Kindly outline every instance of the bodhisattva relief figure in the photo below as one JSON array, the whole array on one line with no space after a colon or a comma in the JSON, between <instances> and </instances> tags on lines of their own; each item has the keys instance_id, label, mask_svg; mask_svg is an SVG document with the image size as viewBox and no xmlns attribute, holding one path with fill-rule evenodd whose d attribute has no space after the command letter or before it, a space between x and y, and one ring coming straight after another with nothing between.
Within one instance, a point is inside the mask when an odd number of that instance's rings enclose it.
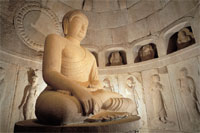
<instances>
[{"instance_id":1,"label":"bodhisattva relief figure","mask_svg":"<svg viewBox=\"0 0 200 133\"><path fill-rule=\"evenodd\" d=\"M46 88L40 95L37 100L36 105L36 115L39 121L46 123L57 124L64 124L76 122L80 122L84 120L89 121L95 121L108 120L118 118L126 117L129 113L133 114L137 114L136 106L132 100L127 98L123 98L120 94L104 90L99 80L97 67L95 57L86 49L79 45L81 41L85 37L88 25L88 18L84 14L77 10L74 11L71 11L66 14L63 19L63 29L65 37L60 36L55 34L48 35L46 39L44 51L43 64L43 77L48 86Z\"/></svg>"},{"instance_id":2,"label":"bodhisattva relief figure","mask_svg":"<svg viewBox=\"0 0 200 133\"><path fill-rule=\"evenodd\" d=\"M24 92L24 93L21 103L18 107L18 108L23 110L23 112L24 120L31 119L34 117L35 104L37 95L38 83L38 75L36 73L37 70L30 69L27 73L28 73L28 78L29 84L25 87Z\"/></svg>"},{"instance_id":3,"label":"bodhisattva relief figure","mask_svg":"<svg viewBox=\"0 0 200 133\"><path fill-rule=\"evenodd\" d=\"M155 49L154 50L152 46L154 45L148 44L143 46L139 49L139 54L138 52L140 60L142 61L151 60L149 59L154 59L155 57L156 52Z\"/></svg>"},{"instance_id":4,"label":"bodhisattva relief figure","mask_svg":"<svg viewBox=\"0 0 200 133\"><path fill-rule=\"evenodd\" d=\"M0 102L2 102L4 98L6 89L4 88L5 86L5 81L4 80L6 73L5 69L2 67L0 67L0 93L1 91L0 96ZM0 105L1 105L1 104L0 103Z\"/></svg>"},{"instance_id":5,"label":"bodhisattva relief figure","mask_svg":"<svg viewBox=\"0 0 200 133\"><path fill-rule=\"evenodd\" d=\"M192 32L190 32L188 28L184 28L178 32L177 45L177 50L179 50L189 46L195 43L195 41L194 36Z\"/></svg>"},{"instance_id":6,"label":"bodhisattva relief figure","mask_svg":"<svg viewBox=\"0 0 200 133\"><path fill-rule=\"evenodd\" d=\"M113 85L111 85L110 79L107 78L106 77L103 81L104 86L103 87L104 89L109 90L113 92L114 92L114 88Z\"/></svg>"},{"instance_id":7,"label":"bodhisattva relief figure","mask_svg":"<svg viewBox=\"0 0 200 133\"><path fill-rule=\"evenodd\" d=\"M116 52L112 52L111 55L109 62L110 60L110 66L123 65L123 60L119 52L120 51L114 51Z\"/></svg>"},{"instance_id":8,"label":"bodhisattva relief figure","mask_svg":"<svg viewBox=\"0 0 200 133\"><path fill-rule=\"evenodd\" d=\"M200 111L198 107L200 107L200 103L197 98L197 96L195 84L193 79L191 78L193 77L188 76L188 71L185 67L181 69L180 68L179 74L180 76L178 80L178 85L180 92L183 104L189 118L190 122L195 123L193 124L198 123L200 124Z\"/></svg>"},{"instance_id":9,"label":"bodhisattva relief figure","mask_svg":"<svg viewBox=\"0 0 200 133\"><path fill-rule=\"evenodd\" d=\"M152 77L152 82L151 86L152 96L154 111L154 117L153 121L158 124L160 123L167 124L170 126L174 125L174 122L172 122L168 120L167 119L167 113L166 111L167 107L164 100L163 95L162 93L164 88L162 84L160 82L160 76L158 74L154 74Z\"/></svg>"},{"instance_id":10,"label":"bodhisattva relief figure","mask_svg":"<svg viewBox=\"0 0 200 133\"><path fill-rule=\"evenodd\" d=\"M130 77L127 79L126 86L126 95L127 93L130 99L131 96L134 102L135 100L137 108L137 112L139 115L139 110L138 112L139 106L139 100L143 100L139 97L138 91L137 93L136 83L134 79L132 78L134 77Z\"/></svg>"}]
</instances>

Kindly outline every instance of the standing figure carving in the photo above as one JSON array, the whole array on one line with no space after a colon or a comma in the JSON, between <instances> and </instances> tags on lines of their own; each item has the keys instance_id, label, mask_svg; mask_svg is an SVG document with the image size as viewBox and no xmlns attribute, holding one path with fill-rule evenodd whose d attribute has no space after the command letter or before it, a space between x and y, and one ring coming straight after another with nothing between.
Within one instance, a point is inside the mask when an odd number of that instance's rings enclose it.
<instances>
[{"instance_id":1,"label":"standing figure carving","mask_svg":"<svg viewBox=\"0 0 200 133\"><path fill-rule=\"evenodd\" d=\"M168 124L166 123L170 124L174 124L174 123L168 120L167 119L167 113L166 111L167 107L164 100L163 96L163 92L164 88L162 84L160 82L160 76L158 74L154 74L153 76L152 74L152 82L151 86L152 96L154 111L154 117L153 121L158 124L159 123Z\"/></svg>"},{"instance_id":2,"label":"standing figure carving","mask_svg":"<svg viewBox=\"0 0 200 133\"><path fill-rule=\"evenodd\" d=\"M36 72L37 70L30 69L27 73L28 75L28 80L29 84L25 87L24 92L24 94L21 102L19 106L18 107L18 108L23 110L24 121L25 120L34 118L34 116L35 104L37 95L38 81L38 76Z\"/></svg>"},{"instance_id":3,"label":"standing figure carving","mask_svg":"<svg viewBox=\"0 0 200 133\"><path fill-rule=\"evenodd\" d=\"M36 102L36 115L39 121L44 123L59 124L66 124L76 122L80 122L84 120L89 121L96 121L107 120L124 117L131 113L137 115L136 106L132 100L127 98L123 98L120 94L114 92L106 91L102 86L99 80L98 75L98 71L95 58L87 49L83 48L80 44L81 40L83 40L86 34L88 25L88 19L83 13L78 10L74 10L76 11L71 11L66 14L63 19L63 29L65 37L59 36L61 35L51 34L47 36L44 50L43 63L43 77L48 86L46 88L39 96ZM92 115L89 117L87 116Z\"/></svg>"},{"instance_id":4,"label":"standing figure carving","mask_svg":"<svg viewBox=\"0 0 200 133\"><path fill-rule=\"evenodd\" d=\"M178 85L180 92L183 104L189 118L190 122L194 123L195 124L199 123L200 125L200 113L199 106L200 108L200 103L197 98L197 96L195 84L193 79L191 78L193 77L188 76L188 71L185 67L181 69L180 68L179 74L180 76L178 80Z\"/></svg>"},{"instance_id":5,"label":"standing figure carving","mask_svg":"<svg viewBox=\"0 0 200 133\"><path fill-rule=\"evenodd\" d=\"M188 28L184 28L178 32L177 45L177 50L179 50L189 46L195 43L195 41L194 36L192 32L190 32Z\"/></svg>"},{"instance_id":6,"label":"standing figure carving","mask_svg":"<svg viewBox=\"0 0 200 133\"><path fill-rule=\"evenodd\" d=\"M134 79L132 78L134 77L130 77L127 79L126 86L127 86L126 89L126 93L127 93L129 98L134 99L132 100L136 102L137 110L138 115L139 113L139 111L138 111L140 104L139 106L139 101L143 99L141 98L140 98L138 93L137 90L136 83Z\"/></svg>"},{"instance_id":7,"label":"standing figure carving","mask_svg":"<svg viewBox=\"0 0 200 133\"><path fill-rule=\"evenodd\" d=\"M114 92L114 88L112 84L111 86L111 82L109 78L105 78L103 81L104 86L103 87L104 89L109 90L113 92Z\"/></svg>"}]
</instances>

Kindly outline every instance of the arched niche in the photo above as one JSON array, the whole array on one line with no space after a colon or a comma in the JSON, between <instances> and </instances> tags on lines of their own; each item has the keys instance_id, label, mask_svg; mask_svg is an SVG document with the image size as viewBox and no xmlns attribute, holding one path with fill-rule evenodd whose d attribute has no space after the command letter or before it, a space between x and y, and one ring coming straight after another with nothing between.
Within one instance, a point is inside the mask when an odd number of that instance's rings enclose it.
<instances>
[{"instance_id":1,"label":"arched niche","mask_svg":"<svg viewBox=\"0 0 200 133\"><path fill-rule=\"evenodd\" d=\"M170 38L168 44L167 50L167 54L169 54L177 51L178 50L182 49L194 44L195 43L195 39L193 33L192 27L190 26L186 26L188 27L185 27L174 33Z\"/></svg>"},{"instance_id":2,"label":"arched niche","mask_svg":"<svg viewBox=\"0 0 200 133\"><path fill-rule=\"evenodd\" d=\"M161 56L167 55L169 41L172 36L176 33L180 31L182 29L186 27L191 27L192 30L194 30L196 26L193 23L193 18L191 17L185 17L183 18L179 20L178 20L170 25L164 29L163 30L160 35L159 40L159 44L162 46L158 46L161 48L159 48L159 52Z\"/></svg>"},{"instance_id":3,"label":"arched niche","mask_svg":"<svg viewBox=\"0 0 200 133\"><path fill-rule=\"evenodd\" d=\"M112 51L107 51L106 54L106 66L115 66L126 65L127 64L127 60L126 53L124 50L110 50Z\"/></svg>"},{"instance_id":4,"label":"arched niche","mask_svg":"<svg viewBox=\"0 0 200 133\"><path fill-rule=\"evenodd\" d=\"M138 45L136 49L133 51L137 52L135 54L134 63L142 62L145 61L153 59L158 58L158 54L156 45L153 43L147 43L149 44Z\"/></svg>"}]
</instances>

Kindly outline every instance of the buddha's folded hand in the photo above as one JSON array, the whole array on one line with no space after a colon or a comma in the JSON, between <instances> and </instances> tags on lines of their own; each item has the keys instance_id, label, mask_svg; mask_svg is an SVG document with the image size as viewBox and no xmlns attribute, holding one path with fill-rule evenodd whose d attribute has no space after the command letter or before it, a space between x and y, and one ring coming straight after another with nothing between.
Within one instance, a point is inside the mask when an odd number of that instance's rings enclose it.
<instances>
[{"instance_id":1,"label":"buddha's folded hand","mask_svg":"<svg viewBox=\"0 0 200 133\"><path fill-rule=\"evenodd\" d=\"M74 91L73 95L79 100L83 110L82 113L83 111L83 115L89 115L89 114L94 112L94 102L95 102L93 98L92 99L92 94L83 87L81 88L78 89L78 88Z\"/></svg>"}]
</instances>

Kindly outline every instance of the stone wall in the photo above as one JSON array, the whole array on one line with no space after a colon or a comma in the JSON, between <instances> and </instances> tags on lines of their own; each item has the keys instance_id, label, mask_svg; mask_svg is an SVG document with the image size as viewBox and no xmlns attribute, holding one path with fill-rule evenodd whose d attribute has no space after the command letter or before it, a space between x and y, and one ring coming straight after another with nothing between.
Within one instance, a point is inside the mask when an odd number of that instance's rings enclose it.
<instances>
[{"instance_id":1,"label":"stone wall","mask_svg":"<svg viewBox=\"0 0 200 133\"><path fill-rule=\"evenodd\" d=\"M42 79L41 66L44 41L45 36L50 33L62 34L61 27L62 18L65 13L73 9L82 9L89 19L89 26L86 38L82 41L82 45L97 54L97 59L99 66L100 79L104 87L137 101L138 109L138 113L141 117L141 132L147 133L148 132L154 133L189 132L193 133L200 131L199 125L200 121L200 105L196 104L200 99L200 84L199 86L200 76L200 15L199 0L181 1L183 0L152 0L113 0L109 1L87 0L68 1L62 0L52 1L54 0L10 1L5 0L0 2L0 83L0 132L7 132L13 131L14 123L20 120L24 120L27 115L32 118L35 118L34 113L28 109L34 107L35 100L40 93L46 86ZM191 26L195 39L195 44L181 50L167 54L168 43L171 36L183 28ZM134 63L140 47L149 43L153 43L157 46L158 58L138 63ZM118 66L107 66L109 54L114 51L125 51L127 64ZM38 85L36 91L32 94L29 89L30 68L37 73L38 79ZM185 86L195 90L194 95L186 96L192 93L183 90L179 82L183 82L181 72L186 72L186 76L187 82ZM159 84L154 82L154 76L160 79ZM33 99L29 99L30 95L34 95ZM27 108L26 103L32 103ZM159 115L158 109L162 110ZM46 28L47 24L51 26Z\"/></svg>"}]
</instances>

